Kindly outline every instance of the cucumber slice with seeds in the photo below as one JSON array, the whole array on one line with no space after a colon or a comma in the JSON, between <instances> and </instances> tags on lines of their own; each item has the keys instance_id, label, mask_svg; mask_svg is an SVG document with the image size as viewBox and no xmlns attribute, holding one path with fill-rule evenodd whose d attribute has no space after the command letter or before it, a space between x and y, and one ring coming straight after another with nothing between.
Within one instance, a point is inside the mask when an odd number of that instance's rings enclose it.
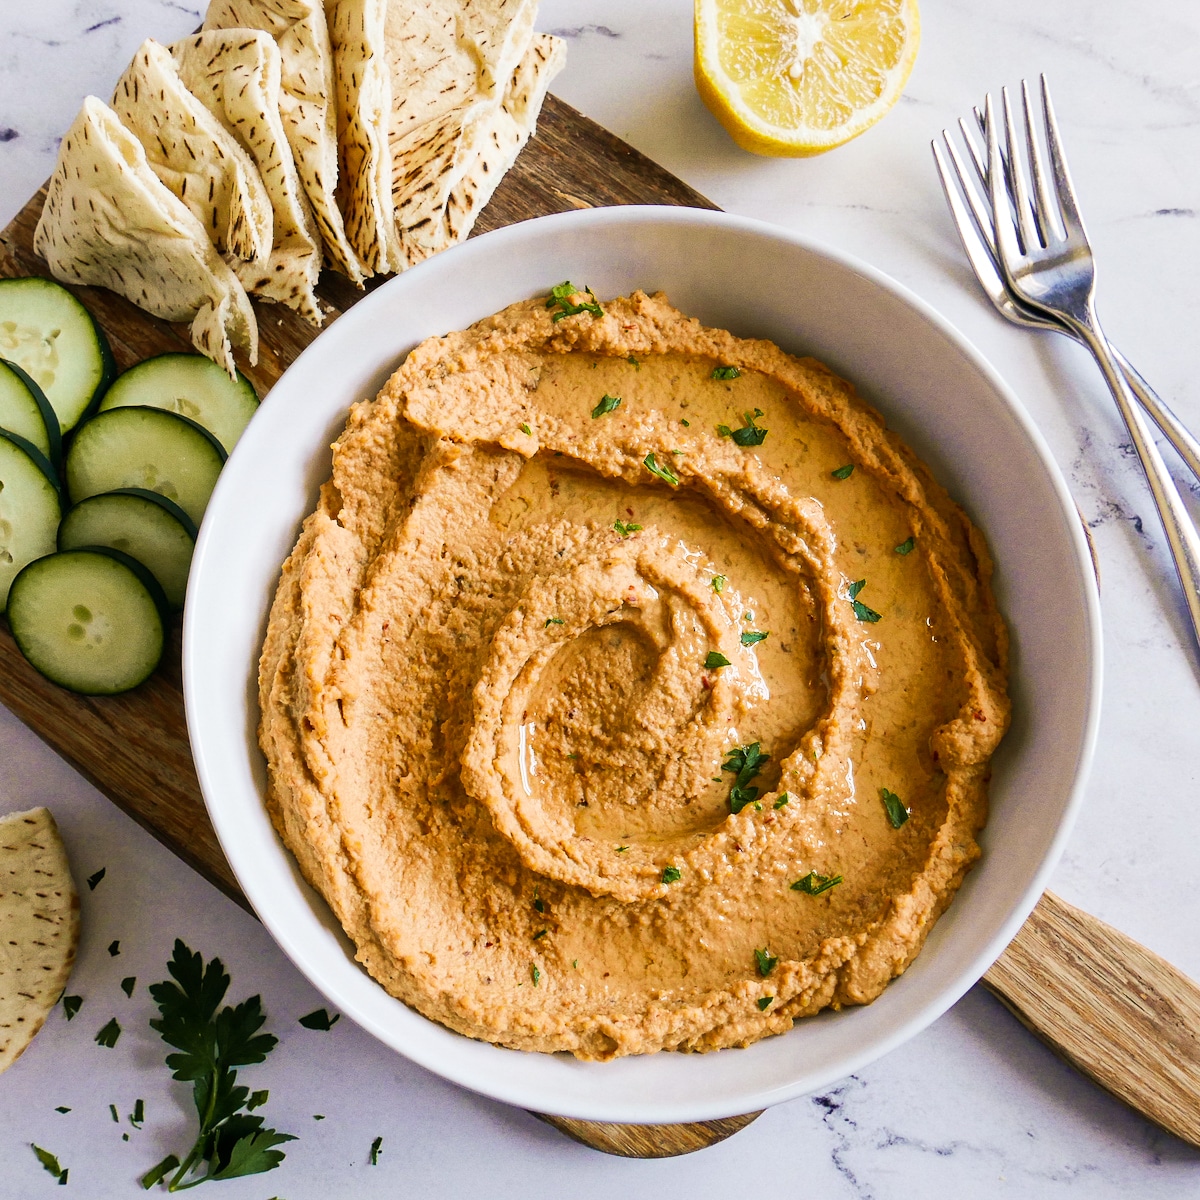
<instances>
[{"instance_id":1,"label":"cucumber slice with seeds","mask_svg":"<svg viewBox=\"0 0 1200 1200\"><path fill-rule=\"evenodd\" d=\"M42 389L55 412L62 432L66 433L94 408L115 374L115 364L105 335L80 301L64 287L50 279L30 277L0 280L0 357L21 367Z\"/></svg>"},{"instance_id":2,"label":"cucumber slice with seeds","mask_svg":"<svg viewBox=\"0 0 1200 1200\"><path fill-rule=\"evenodd\" d=\"M159 494L141 489L125 489L97 495L82 501L67 512L58 528L58 548L63 551L85 547L106 547L126 553L146 567L160 584L171 609L176 612L183 608L189 569L197 532L194 523L180 507Z\"/></svg>"},{"instance_id":3,"label":"cucumber slice with seeds","mask_svg":"<svg viewBox=\"0 0 1200 1200\"><path fill-rule=\"evenodd\" d=\"M48 462L32 444L17 435L0 431L0 612L5 609L13 580L28 563L55 551L55 536L61 515L61 494L53 469Z\"/></svg>"},{"instance_id":4,"label":"cucumber slice with seeds","mask_svg":"<svg viewBox=\"0 0 1200 1200\"><path fill-rule=\"evenodd\" d=\"M0 427L24 438L35 446L56 467L61 460L61 437L57 417L41 389L33 379L17 365L0 359Z\"/></svg>"},{"instance_id":5,"label":"cucumber slice with seeds","mask_svg":"<svg viewBox=\"0 0 1200 1200\"><path fill-rule=\"evenodd\" d=\"M109 549L89 548L51 554L27 565L17 576L10 589L8 619L16 644L31 664L48 679L83 694L113 694L129 690L145 680L160 662L166 640L162 613L167 602L153 576L133 558Z\"/></svg>"},{"instance_id":6,"label":"cucumber slice with seeds","mask_svg":"<svg viewBox=\"0 0 1200 1200\"><path fill-rule=\"evenodd\" d=\"M242 432L258 408L259 400L251 382L239 371L236 380L231 380L224 369L202 354L170 353L145 360L120 375L104 395L99 407L100 412L122 406L145 406L163 409L186 417L203 426L219 440L227 453L231 452Z\"/></svg>"},{"instance_id":7,"label":"cucumber slice with seeds","mask_svg":"<svg viewBox=\"0 0 1200 1200\"><path fill-rule=\"evenodd\" d=\"M65 469L68 494L75 504L91 496L124 488L142 488L159 493L178 504L197 526L201 521L209 497L226 457L220 443L203 427L184 417L151 407L121 407L97 415L79 428L67 453Z\"/></svg>"}]
</instances>

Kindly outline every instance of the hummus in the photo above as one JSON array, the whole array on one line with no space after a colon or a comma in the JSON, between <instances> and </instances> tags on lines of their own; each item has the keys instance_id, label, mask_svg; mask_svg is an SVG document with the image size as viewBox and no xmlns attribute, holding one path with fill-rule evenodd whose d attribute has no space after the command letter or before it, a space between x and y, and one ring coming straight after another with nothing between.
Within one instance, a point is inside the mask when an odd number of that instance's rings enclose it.
<instances>
[{"instance_id":1,"label":"hummus","mask_svg":"<svg viewBox=\"0 0 1200 1200\"><path fill-rule=\"evenodd\" d=\"M1005 630L989 588L990 560L981 535L884 421L823 365L701 324L641 292L597 306L588 294L526 302L413 350L376 399L356 405L334 449L332 475L283 570L260 663L261 743L269 765L269 809L281 836L353 940L359 960L390 993L452 1030L507 1046L594 1058L747 1045L827 1006L868 1003L910 963L979 852L990 758L1008 722Z\"/></svg>"}]
</instances>

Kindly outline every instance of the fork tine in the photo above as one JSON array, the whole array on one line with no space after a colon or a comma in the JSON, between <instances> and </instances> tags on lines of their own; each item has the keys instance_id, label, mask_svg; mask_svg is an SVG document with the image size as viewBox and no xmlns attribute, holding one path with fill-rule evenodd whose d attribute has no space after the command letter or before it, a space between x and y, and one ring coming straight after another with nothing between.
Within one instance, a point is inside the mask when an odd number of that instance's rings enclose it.
<instances>
[{"instance_id":1,"label":"fork tine","mask_svg":"<svg viewBox=\"0 0 1200 1200\"><path fill-rule=\"evenodd\" d=\"M968 197L971 193L967 190L962 163L955 153L952 142L943 130L946 145L955 161L953 171L948 167L936 139L931 143L936 166L958 235L973 271L987 294L991 296L1004 291L1005 285L995 258L994 248L991 243L990 222L981 226L973 204L969 212L951 178L952 174Z\"/></svg>"},{"instance_id":2,"label":"fork tine","mask_svg":"<svg viewBox=\"0 0 1200 1200\"><path fill-rule=\"evenodd\" d=\"M965 118L959 118L958 124L962 139L967 148L978 179L983 188L987 188L986 168L983 156L977 145L976 141ZM983 119L978 108L973 109L980 124L979 132L986 138L986 131L982 126Z\"/></svg>"},{"instance_id":3,"label":"fork tine","mask_svg":"<svg viewBox=\"0 0 1200 1200\"><path fill-rule=\"evenodd\" d=\"M1031 212L1025 177L1008 89L1005 87L1001 89L1007 147L1007 173L1009 188L1016 214L1021 242L1026 253L1041 247L1039 232Z\"/></svg>"},{"instance_id":4,"label":"fork tine","mask_svg":"<svg viewBox=\"0 0 1200 1200\"><path fill-rule=\"evenodd\" d=\"M1013 274L1012 265L1022 257L1011 215L1008 193L1003 181L1004 174L1000 159L1000 151L994 107L990 93L985 97L985 121L987 133L987 156L988 186L992 210L998 262L1006 282L1011 283Z\"/></svg>"},{"instance_id":5,"label":"fork tine","mask_svg":"<svg viewBox=\"0 0 1200 1200\"><path fill-rule=\"evenodd\" d=\"M1024 78L1021 82L1022 99L1030 161L1037 201L1034 214L1037 221L1043 245L1049 247L1052 241L1060 238L1055 222L1055 215L1058 205L1049 188L1047 168L1040 140L1034 127L1033 110L1028 83Z\"/></svg>"},{"instance_id":6,"label":"fork tine","mask_svg":"<svg viewBox=\"0 0 1200 1200\"><path fill-rule=\"evenodd\" d=\"M970 181L967 169L947 131L943 130L942 135L946 150L953 164L955 176L968 206L976 228L987 246L990 254L994 255L994 245L991 214L984 199ZM939 157L935 143L935 158ZM985 188L987 179L981 177Z\"/></svg>"},{"instance_id":7,"label":"fork tine","mask_svg":"<svg viewBox=\"0 0 1200 1200\"><path fill-rule=\"evenodd\" d=\"M1073 185L1067 165L1059 133L1046 78L1043 73L1040 78L1041 93L1047 142L1053 168L1059 211L1066 237L1077 235L1086 239L1086 234L1079 210Z\"/></svg>"}]
</instances>

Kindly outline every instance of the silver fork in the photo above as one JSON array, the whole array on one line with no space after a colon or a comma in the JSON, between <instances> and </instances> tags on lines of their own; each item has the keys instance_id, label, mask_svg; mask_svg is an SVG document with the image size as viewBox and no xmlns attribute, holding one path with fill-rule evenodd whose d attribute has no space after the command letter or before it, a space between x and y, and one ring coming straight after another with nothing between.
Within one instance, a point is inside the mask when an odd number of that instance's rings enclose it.
<instances>
[{"instance_id":1,"label":"silver fork","mask_svg":"<svg viewBox=\"0 0 1200 1200\"><path fill-rule=\"evenodd\" d=\"M1005 284L996 256L990 201L980 195L949 132L942 130L945 153L935 140L932 144L933 156L951 214L965 252L980 285L999 313L1011 322L1024 327L1076 336L1062 321L1027 307L1015 300ZM1127 359L1110 342L1110 347L1132 392L1196 477L1200 480L1200 442L1168 407ZM967 121L961 118L958 123L962 141L966 147L975 177L987 196L988 183L987 168ZM986 120L977 106L973 111L980 131L986 138Z\"/></svg>"},{"instance_id":2,"label":"silver fork","mask_svg":"<svg viewBox=\"0 0 1200 1200\"><path fill-rule=\"evenodd\" d=\"M1036 130L1028 86L1022 81L1024 142L1033 178L1032 192L1027 181L1007 87L1002 92L1008 164L1001 163L999 136L991 95L985 99L988 189L994 221L997 255L1007 288L1017 301L1036 312L1057 319L1092 351L1123 417L1148 480L1175 563L1196 638L1200 643L1200 536L1192 522L1100 326L1095 307L1095 266L1065 159L1045 76L1040 79L1043 121L1050 162L1049 170Z\"/></svg>"}]
</instances>

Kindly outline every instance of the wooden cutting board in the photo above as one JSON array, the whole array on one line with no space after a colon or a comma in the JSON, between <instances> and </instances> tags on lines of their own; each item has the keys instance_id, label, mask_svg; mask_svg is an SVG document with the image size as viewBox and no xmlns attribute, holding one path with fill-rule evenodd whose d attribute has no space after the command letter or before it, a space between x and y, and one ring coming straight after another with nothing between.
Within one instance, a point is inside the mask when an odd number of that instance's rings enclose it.
<instances>
[{"instance_id":1,"label":"wooden cutting board","mask_svg":"<svg viewBox=\"0 0 1200 1200\"><path fill-rule=\"evenodd\" d=\"M1186 977L1131 940L1047 893L1021 932L984 980L1027 1025L1081 1070L1172 1132L1200 1145L1200 993ZM163 664L151 679L134 691L118 697L79 697L46 681L24 661L0 620L0 700L129 815L237 903L249 908L219 847L200 794L186 732L181 681L179 624L174 626ZM548 96L534 136L478 220L476 234L553 212L597 206L645 203L716 207L700 194L560 100ZM608 1153L645 1158L685 1154L720 1142L752 1121L758 1112L721 1120L671 1125L619 1125L537 1115L575 1139ZM187 328L152 318L105 289L74 288L107 333L121 369L156 353L191 348ZM260 362L246 371L262 396L318 332L288 309L259 304ZM43 188L0 235L0 277L48 274L33 248L33 233L45 198ZM318 290L331 322L365 294L327 271Z\"/></svg>"}]
</instances>

